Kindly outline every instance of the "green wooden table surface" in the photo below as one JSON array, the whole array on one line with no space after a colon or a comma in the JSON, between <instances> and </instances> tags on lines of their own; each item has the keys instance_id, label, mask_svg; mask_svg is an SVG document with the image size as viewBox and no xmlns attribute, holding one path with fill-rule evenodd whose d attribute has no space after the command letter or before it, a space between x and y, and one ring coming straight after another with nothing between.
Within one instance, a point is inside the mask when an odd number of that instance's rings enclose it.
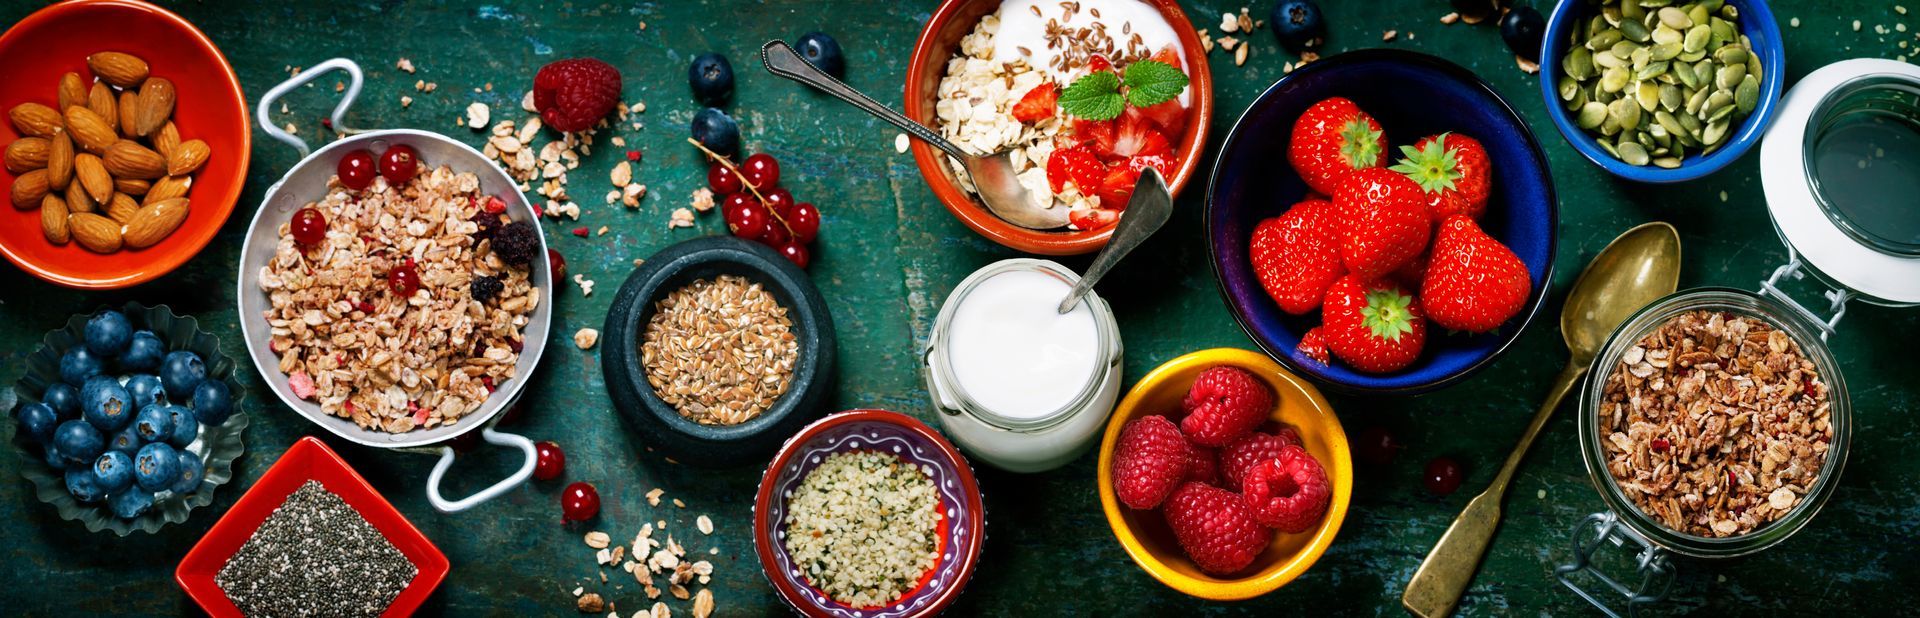
<instances>
[{"instance_id":1,"label":"green wooden table surface","mask_svg":"<svg viewBox=\"0 0 1920 618\"><path fill-rule=\"evenodd\" d=\"M704 183L702 159L682 141L694 110L683 76L692 55L714 49L733 58L739 80L734 104L748 150L778 155L793 193L822 207L825 220L811 274L828 301L839 332L840 382L827 410L877 406L932 419L915 358L949 289L973 269L1014 254L971 233L941 208L908 157L892 150L896 131L844 105L760 71L752 56L762 42L823 28L847 48L850 84L897 105L909 53L933 1L601 2L208 2L170 3L222 47L250 97L259 95L297 68L342 55L366 67L369 87L351 116L357 127L423 127L479 146L484 135L455 124L473 100L490 104L495 120L520 117L518 102L538 66L558 58L592 54L624 72L626 100L646 102L645 128L612 130L645 155L635 175L651 192L637 212L599 203L622 148L598 149L573 175L585 225L612 231L583 240L549 223L548 240L600 287L588 298L572 285L559 290L551 347L528 388L528 413L511 429L565 445L569 479L594 482L606 503L594 528L628 538L645 522L664 519L692 552L719 548L713 585L721 616L781 612L752 554L749 517L759 467L712 471L666 462L615 414L605 392L597 350L579 351L568 339L580 327L597 327L632 262L678 240L725 232L717 214L702 215L694 229L666 229L667 214ZM1170 590L1133 565L1110 534L1095 496L1092 454L1050 474L1020 475L980 469L990 520L981 566L955 608L955 615L1396 614L1403 584L1458 510L1490 480L1565 357L1554 323L1568 284L1601 246L1626 227L1652 219L1674 222L1685 240L1683 285L1752 287L1786 256L1765 215L1754 154L1712 177L1675 187L1637 186L1614 180L1578 156L1547 120L1535 77L1518 71L1492 26L1442 25L1443 0L1322 0L1332 27L1328 52L1387 45L1441 55L1475 70L1522 111L1549 156L1560 199L1559 254L1545 313L1498 363L1459 386L1415 399L1330 398L1351 435L1376 424L1392 429L1408 447L1388 469L1362 469L1341 535L1316 565L1293 584L1254 601L1208 604ZM1920 312L1855 304L1832 341L1855 404L1855 439L1842 483L1818 518L1791 539L1757 556L1711 562L1683 560L1666 612L1779 614L1807 611L1876 615L1914 613L1920 564L1920 463L1909 451L1920 438L1920 362L1913 355ZM170 580L178 559L297 437L325 433L275 402L260 377L247 374L248 452L211 506L156 534L120 538L61 520L16 476L0 481L0 554L8 567L0 593L10 614L197 612ZM431 457L371 450L322 435L448 555L454 570L425 608L431 614L571 614L575 586L601 591L626 614L646 606L636 586L602 584L580 528L560 525L556 483L534 482L462 515L439 515L422 497ZM1571 410L1560 411L1514 480L1504 525L1462 607L1463 614L1589 614L1589 606L1553 580L1552 567L1569 558L1575 521L1603 507L1580 461ZM206 250L177 272L129 290L85 293L59 288L0 265L0 383L11 385L42 334L75 313L130 300L168 304L222 333L226 353L244 359L233 295L240 238L264 191L297 157L256 129L252 171L237 211ZM1231 318L1216 289L1201 234L1204 182L1193 183L1169 224L1102 285L1127 341L1126 384L1175 355L1213 346L1254 347ZM1915 16L1895 12L1895 0L1776 1L1786 40L1789 79L1850 56L1903 57L1914 47ZM1245 66L1216 50L1212 152L1243 108L1293 61L1263 29ZM302 89L274 119L316 137L333 93ZM1432 498L1417 480L1425 461L1444 454L1462 461L1468 477L1460 493ZM476 490L519 463L491 453L463 459L450 482L455 493ZM1220 14L1242 3L1182 1L1195 23L1217 29ZM13 24L40 3L0 2L0 23ZM643 494L658 486L687 507L648 506ZM718 527L711 537L692 531L699 514L710 514ZM416 79L438 83L432 94L414 91ZM409 57L419 73L394 68Z\"/></svg>"}]
</instances>

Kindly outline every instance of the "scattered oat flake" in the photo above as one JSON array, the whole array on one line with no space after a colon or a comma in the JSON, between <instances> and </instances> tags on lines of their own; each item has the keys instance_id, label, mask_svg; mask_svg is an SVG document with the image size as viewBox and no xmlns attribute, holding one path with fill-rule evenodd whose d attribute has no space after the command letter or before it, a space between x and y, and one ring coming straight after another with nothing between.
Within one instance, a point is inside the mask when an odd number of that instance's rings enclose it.
<instances>
[{"instance_id":1,"label":"scattered oat flake","mask_svg":"<svg viewBox=\"0 0 1920 618\"><path fill-rule=\"evenodd\" d=\"M297 134L298 130L297 126L294 123L290 122L285 125L285 131L290 134Z\"/></svg>"},{"instance_id":2,"label":"scattered oat flake","mask_svg":"<svg viewBox=\"0 0 1920 618\"><path fill-rule=\"evenodd\" d=\"M610 174L610 179L612 184L617 187L623 187L629 184L632 179L632 168L630 162L623 161L614 166Z\"/></svg>"},{"instance_id":3,"label":"scattered oat flake","mask_svg":"<svg viewBox=\"0 0 1920 618\"><path fill-rule=\"evenodd\" d=\"M590 547L597 549L602 549L607 547L611 539L605 532L597 531L593 531L586 534L584 538L585 543Z\"/></svg>"},{"instance_id":4,"label":"scattered oat flake","mask_svg":"<svg viewBox=\"0 0 1920 618\"><path fill-rule=\"evenodd\" d=\"M685 503L680 499L676 498L671 501L677 508L685 508Z\"/></svg>"},{"instance_id":5,"label":"scattered oat flake","mask_svg":"<svg viewBox=\"0 0 1920 618\"><path fill-rule=\"evenodd\" d=\"M1235 51L1234 62L1236 66L1241 66L1245 64L1251 47L1250 45L1242 45L1237 49Z\"/></svg>"},{"instance_id":6,"label":"scattered oat flake","mask_svg":"<svg viewBox=\"0 0 1920 618\"><path fill-rule=\"evenodd\" d=\"M677 228L689 228L694 226L694 215L692 211L686 208L677 208L671 213L668 225L668 229Z\"/></svg>"},{"instance_id":7,"label":"scattered oat flake","mask_svg":"<svg viewBox=\"0 0 1920 618\"><path fill-rule=\"evenodd\" d=\"M1222 14L1221 22L1219 28L1224 32L1235 32L1239 30L1239 22L1236 15L1230 12Z\"/></svg>"},{"instance_id":8,"label":"scattered oat flake","mask_svg":"<svg viewBox=\"0 0 1920 618\"><path fill-rule=\"evenodd\" d=\"M696 528L704 534L709 535L713 532L714 528L712 521L707 515L701 515L696 520Z\"/></svg>"},{"instance_id":9,"label":"scattered oat flake","mask_svg":"<svg viewBox=\"0 0 1920 618\"><path fill-rule=\"evenodd\" d=\"M690 198L693 207L703 212L711 209L714 205L714 195L710 188L702 187L693 191Z\"/></svg>"},{"instance_id":10,"label":"scattered oat flake","mask_svg":"<svg viewBox=\"0 0 1920 618\"><path fill-rule=\"evenodd\" d=\"M521 107L524 111L532 113L538 113L539 110L535 107L533 94L530 89L524 95L521 102Z\"/></svg>"},{"instance_id":11,"label":"scattered oat flake","mask_svg":"<svg viewBox=\"0 0 1920 618\"><path fill-rule=\"evenodd\" d=\"M897 153L906 153L909 149L909 136L904 133L898 133L894 141L894 148Z\"/></svg>"},{"instance_id":12,"label":"scattered oat flake","mask_svg":"<svg viewBox=\"0 0 1920 618\"><path fill-rule=\"evenodd\" d=\"M395 66L399 69L410 74L414 73L416 69L412 61L408 58L403 57L398 59Z\"/></svg>"},{"instance_id":13,"label":"scattered oat flake","mask_svg":"<svg viewBox=\"0 0 1920 618\"><path fill-rule=\"evenodd\" d=\"M400 97L400 101L403 108L409 107L413 101L412 97L404 95Z\"/></svg>"},{"instance_id":14,"label":"scattered oat flake","mask_svg":"<svg viewBox=\"0 0 1920 618\"><path fill-rule=\"evenodd\" d=\"M609 227L604 225L596 230L595 234L598 236L603 236L609 232Z\"/></svg>"},{"instance_id":15,"label":"scattered oat flake","mask_svg":"<svg viewBox=\"0 0 1920 618\"><path fill-rule=\"evenodd\" d=\"M1382 42L1392 42L1397 38L1398 30L1388 30L1383 33L1382 38Z\"/></svg>"},{"instance_id":16,"label":"scattered oat flake","mask_svg":"<svg viewBox=\"0 0 1920 618\"><path fill-rule=\"evenodd\" d=\"M659 506L661 496L666 492L660 488L655 488L644 494L650 506ZM664 528L664 522L662 526Z\"/></svg>"},{"instance_id":17,"label":"scattered oat flake","mask_svg":"<svg viewBox=\"0 0 1920 618\"><path fill-rule=\"evenodd\" d=\"M466 109L466 124L469 128L477 130L485 128L490 120L490 109L485 103L479 102L473 102Z\"/></svg>"},{"instance_id":18,"label":"scattered oat flake","mask_svg":"<svg viewBox=\"0 0 1920 618\"><path fill-rule=\"evenodd\" d=\"M1520 70L1528 74L1537 74L1539 70L1539 65L1535 62L1516 55L1515 60L1517 65Z\"/></svg>"},{"instance_id":19,"label":"scattered oat flake","mask_svg":"<svg viewBox=\"0 0 1920 618\"><path fill-rule=\"evenodd\" d=\"M707 618L713 612L715 603L711 589L707 588L702 588L695 596L691 612L695 618Z\"/></svg>"},{"instance_id":20,"label":"scattered oat flake","mask_svg":"<svg viewBox=\"0 0 1920 618\"><path fill-rule=\"evenodd\" d=\"M1449 25L1456 23L1461 18L1458 12L1451 12L1442 16L1439 21L1444 24Z\"/></svg>"},{"instance_id":21,"label":"scattered oat flake","mask_svg":"<svg viewBox=\"0 0 1920 618\"><path fill-rule=\"evenodd\" d=\"M592 328L582 328L574 334L573 339L577 347L583 350L591 349L597 341L599 336L599 332ZM601 541L604 547L606 540L605 535L601 534Z\"/></svg>"},{"instance_id":22,"label":"scattered oat flake","mask_svg":"<svg viewBox=\"0 0 1920 618\"><path fill-rule=\"evenodd\" d=\"M583 274L573 274L573 281L581 288L584 296L590 296L594 285L594 281L585 278Z\"/></svg>"}]
</instances>

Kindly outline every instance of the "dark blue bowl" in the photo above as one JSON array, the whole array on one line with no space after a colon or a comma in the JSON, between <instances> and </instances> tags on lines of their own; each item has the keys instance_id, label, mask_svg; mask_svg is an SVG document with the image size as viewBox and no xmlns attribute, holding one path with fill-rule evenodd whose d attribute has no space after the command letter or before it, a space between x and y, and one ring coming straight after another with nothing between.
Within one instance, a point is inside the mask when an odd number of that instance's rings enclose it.
<instances>
[{"instance_id":1,"label":"dark blue bowl","mask_svg":"<svg viewBox=\"0 0 1920 618\"><path fill-rule=\"evenodd\" d=\"M1302 66L1278 81L1255 100L1228 135L1210 182L1205 222L1215 274L1228 306L1249 337L1283 365L1341 392L1357 394L1417 394L1453 384L1486 365L1506 349L1538 312L1552 271L1557 223L1557 203L1545 157L1524 120L1487 83L1462 67L1432 56L1399 50L1373 49L1345 53ZM1493 332L1478 335L1452 334L1430 324L1426 349L1413 365L1389 374L1362 374L1336 361L1323 366L1294 352L1302 334L1320 323L1318 312L1296 317L1280 310L1255 278L1248 256L1248 242L1258 221L1282 214L1309 190L1291 168L1286 155L1291 125L1310 105L1334 95L1349 98L1381 123L1394 150L1425 136L1452 130L1478 139L1486 148L1493 166L1491 198L1480 223L1486 232L1512 249L1527 266L1534 286L1523 312Z\"/></svg>"}]
</instances>

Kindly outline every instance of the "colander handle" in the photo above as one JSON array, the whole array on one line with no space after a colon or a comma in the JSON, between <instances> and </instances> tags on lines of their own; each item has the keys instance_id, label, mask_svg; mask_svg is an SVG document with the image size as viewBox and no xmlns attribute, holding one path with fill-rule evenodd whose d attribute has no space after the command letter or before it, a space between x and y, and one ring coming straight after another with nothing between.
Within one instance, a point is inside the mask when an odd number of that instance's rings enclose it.
<instances>
[{"instance_id":1,"label":"colander handle","mask_svg":"<svg viewBox=\"0 0 1920 618\"><path fill-rule=\"evenodd\" d=\"M449 514L464 511L496 497L521 484L531 477L535 467L537 454L534 442L524 436L496 431L492 427L482 428L481 435L484 441L496 445L517 447L524 453L525 459L519 470L497 483L466 498L450 501L442 496L440 488L443 477L456 457L456 451L450 446L442 447L441 457L429 474L427 486L428 499L432 506L440 512Z\"/></svg>"},{"instance_id":2,"label":"colander handle","mask_svg":"<svg viewBox=\"0 0 1920 618\"><path fill-rule=\"evenodd\" d=\"M305 141L280 128L272 119L271 112L275 103L295 88L305 85L331 70L342 70L349 74L349 81L343 95L331 114L331 123L334 130L344 134L357 134L360 130L347 128L344 122L344 115L360 92L363 84L363 75L359 65L345 58L334 58L308 68L272 88L259 101L256 111L256 118L259 125L269 136L296 149L302 158L310 154L310 149Z\"/></svg>"}]
</instances>

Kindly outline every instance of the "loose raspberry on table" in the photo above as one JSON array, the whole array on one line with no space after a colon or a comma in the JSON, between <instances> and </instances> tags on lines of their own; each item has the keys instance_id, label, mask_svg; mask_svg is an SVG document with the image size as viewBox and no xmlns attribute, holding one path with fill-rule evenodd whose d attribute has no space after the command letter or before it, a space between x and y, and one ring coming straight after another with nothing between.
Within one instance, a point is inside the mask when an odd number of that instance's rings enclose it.
<instances>
[{"instance_id":1,"label":"loose raspberry on table","mask_svg":"<svg viewBox=\"0 0 1920 618\"><path fill-rule=\"evenodd\" d=\"M1258 463L1278 457L1282 448L1289 445L1300 446L1301 442L1297 433L1290 427L1283 428L1276 434L1252 433L1220 449L1218 457L1220 472L1225 488L1236 491L1242 490L1243 479L1247 471Z\"/></svg>"},{"instance_id":2,"label":"loose raspberry on table","mask_svg":"<svg viewBox=\"0 0 1920 618\"><path fill-rule=\"evenodd\" d=\"M623 83L619 71L605 62L591 58L570 58L549 63L536 74L533 89L534 104L546 125L564 132L582 131L590 128L618 105Z\"/></svg>"},{"instance_id":3,"label":"loose raspberry on table","mask_svg":"<svg viewBox=\"0 0 1920 618\"><path fill-rule=\"evenodd\" d=\"M1147 416L1128 422L1123 428L1115 447L1112 470L1114 491L1121 502L1134 509L1150 509L1158 506L1183 479L1192 453L1186 439L1172 422L1163 416Z\"/></svg>"},{"instance_id":4,"label":"loose raspberry on table","mask_svg":"<svg viewBox=\"0 0 1920 618\"><path fill-rule=\"evenodd\" d=\"M1229 491L1199 483L1189 482L1181 486L1166 500L1163 511L1170 528L1185 552L1202 570L1215 575L1228 575L1245 568L1268 546L1274 532L1258 522L1241 496Z\"/></svg>"},{"instance_id":5,"label":"loose raspberry on table","mask_svg":"<svg viewBox=\"0 0 1920 618\"><path fill-rule=\"evenodd\" d=\"M1188 464L1184 480L1218 486L1220 481L1218 466L1218 454L1216 449L1196 446L1192 446Z\"/></svg>"},{"instance_id":6,"label":"loose raspberry on table","mask_svg":"<svg viewBox=\"0 0 1920 618\"><path fill-rule=\"evenodd\" d=\"M1263 524L1287 533L1302 533L1318 525L1323 518L1331 498L1331 490L1322 465L1300 446L1288 445L1281 449L1279 456L1259 463L1245 472L1243 496L1256 519Z\"/></svg>"},{"instance_id":7,"label":"loose raspberry on table","mask_svg":"<svg viewBox=\"0 0 1920 618\"><path fill-rule=\"evenodd\" d=\"M1181 428L1193 443L1205 446L1220 447L1248 434L1265 421L1275 402L1275 396L1270 388L1250 373L1237 367L1217 366L1206 370L1199 375L1181 404L1187 415L1181 423Z\"/></svg>"}]
</instances>

